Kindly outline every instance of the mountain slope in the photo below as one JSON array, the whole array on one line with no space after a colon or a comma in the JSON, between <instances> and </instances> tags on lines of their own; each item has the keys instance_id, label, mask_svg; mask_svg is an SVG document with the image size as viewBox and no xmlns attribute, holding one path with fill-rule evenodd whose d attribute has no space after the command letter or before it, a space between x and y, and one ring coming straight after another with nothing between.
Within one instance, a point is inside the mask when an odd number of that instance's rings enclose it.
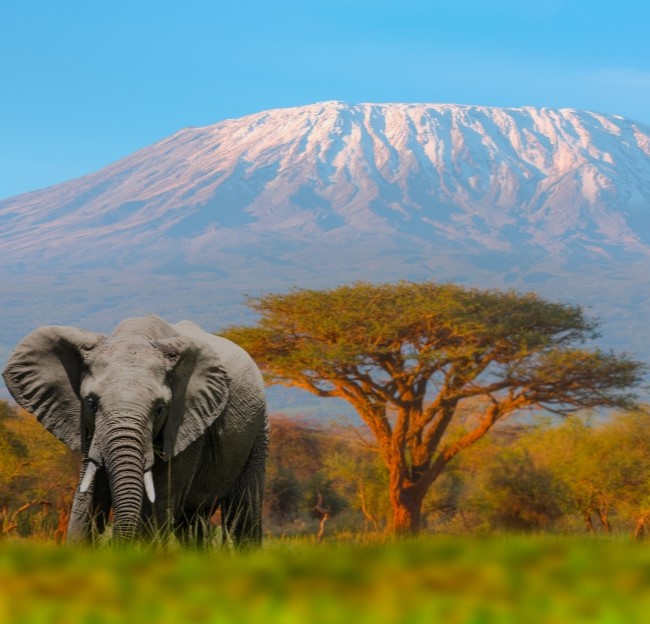
<instances>
[{"instance_id":1,"label":"mountain slope","mask_svg":"<svg viewBox=\"0 0 650 624\"><path fill-rule=\"evenodd\" d=\"M551 254L577 250L600 254L647 254L650 247L650 128L618 117L564 109L501 109L448 105L348 105L332 102L299 108L275 110L202 128L188 128L96 173L60 185L0 202L0 216L4 253L16 261L25 255L50 262L59 259L68 264L113 262L116 253L130 263L150 256L150 245L163 257L181 258L193 265L211 261L215 249L227 248L273 234L292 241L327 240L329 245L366 237L389 238L403 235L430 244L460 244L497 251L537 248Z\"/></svg>"}]
</instances>

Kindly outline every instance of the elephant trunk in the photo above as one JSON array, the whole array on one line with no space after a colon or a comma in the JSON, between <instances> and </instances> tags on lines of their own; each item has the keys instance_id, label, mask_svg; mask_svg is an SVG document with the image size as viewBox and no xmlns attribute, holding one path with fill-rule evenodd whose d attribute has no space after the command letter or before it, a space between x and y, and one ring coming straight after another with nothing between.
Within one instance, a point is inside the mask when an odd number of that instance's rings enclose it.
<instances>
[{"instance_id":1,"label":"elephant trunk","mask_svg":"<svg viewBox=\"0 0 650 624\"><path fill-rule=\"evenodd\" d=\"M113 527L113 538L118 543L129 542L139 534L145 485L146 427L144 422L139 424L131 420L126 427L123 418L115 420L120 423L112 428L108 422L106 432L102 436L102 453L108 475L113 505L114 518Z\"/></svg>"}]
</instances>

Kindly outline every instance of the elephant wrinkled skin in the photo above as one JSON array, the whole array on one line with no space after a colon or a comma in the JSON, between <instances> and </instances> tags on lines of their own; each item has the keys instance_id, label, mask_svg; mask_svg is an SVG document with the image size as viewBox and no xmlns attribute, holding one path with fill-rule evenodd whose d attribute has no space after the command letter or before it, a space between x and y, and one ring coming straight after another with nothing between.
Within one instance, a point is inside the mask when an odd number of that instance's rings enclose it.
<instances>
[{"instance_id":1,"label":"elephant wrinkled skin","mask_svg":"<svg viewBox=\"0 0 650 624\"><path fill-rule=\"evenodd\" d=\"M261 505L268 440L268 422L261 373L245 351L230 341L210 334L187 320L171 326L156 315L122 321L110 336L62 326L42 326L26 336L12 353L2 376L17 403L36 416L49 431L84 457L67 533L70 541L96 540L103 532L113 508L113 539L127 541L139 536L161 536L172 530L183 543L205 543L208 519L220 507L225 538L229 536L235 544L261 543Z\"/></svg>"}]
</instances>

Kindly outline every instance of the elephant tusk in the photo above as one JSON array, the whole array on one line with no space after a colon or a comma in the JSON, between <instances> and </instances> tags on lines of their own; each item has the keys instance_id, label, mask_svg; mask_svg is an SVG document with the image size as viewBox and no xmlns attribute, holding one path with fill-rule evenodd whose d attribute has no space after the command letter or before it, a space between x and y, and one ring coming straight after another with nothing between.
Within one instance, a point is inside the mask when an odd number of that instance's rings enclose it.
<instances>
[{"instance_id":1,"label":"elephant tusk","mask_svg":"<svg viewBox=\"0 0 650 624\"><path fill-rule=\"evenodd\" d=\"M146 492L148 498L151 503L155 503L155 492L151 469L144 473L144 485Z\"/></svg>"},{"instance_id":2,"label":"elephant tusk","mask_svg":"<svg viewBox=\"0 0 650 624\"><path fill-rule=\"evenodd\" d=\"M93 461L89 461L82 481L79 488L80 492L83 493L87 492L94 480L98 467Z\"/></svg>"}]
</instances>

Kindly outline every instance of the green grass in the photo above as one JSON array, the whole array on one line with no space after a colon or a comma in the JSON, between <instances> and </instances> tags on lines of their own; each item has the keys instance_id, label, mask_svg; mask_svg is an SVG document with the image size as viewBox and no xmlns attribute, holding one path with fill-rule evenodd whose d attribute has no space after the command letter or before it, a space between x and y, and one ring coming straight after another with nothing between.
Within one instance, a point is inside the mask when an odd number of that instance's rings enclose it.
<instances>
[{"instance_id":1,"label":"green grass","mask_svg":"<svg viewBox=\"0 0 650 624\"><path fill-rule=\"evenodd\" d=\"M625 623L650 621L650 546L619 540L538 537L483 539L439 538L403 542L327 543L319 545L303 541L280 540L268 542L261 551L236 554L225 551L202 553L174 551L165 553L136 549L130 551L84 550L11 542L0 543L0 622L61 624L232 622L296 624L343 623L361 624L404 623L512 624L582 622Z\"/></svg>"}]
</instances>

